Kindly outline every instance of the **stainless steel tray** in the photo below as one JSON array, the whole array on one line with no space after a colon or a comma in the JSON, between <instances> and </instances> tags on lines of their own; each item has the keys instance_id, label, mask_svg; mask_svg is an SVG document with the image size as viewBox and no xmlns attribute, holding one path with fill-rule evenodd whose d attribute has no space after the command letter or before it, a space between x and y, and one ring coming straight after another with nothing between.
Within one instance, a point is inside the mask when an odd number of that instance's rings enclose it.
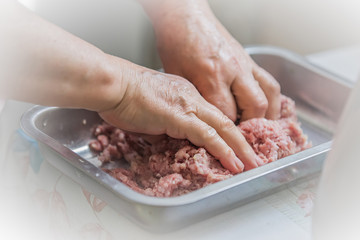
<instances>
[{"instance_id":1,"label":"stainless steel tray","mask_svg":"<svg viewBox=\"0 0 360 240\"><path fill-rule=\"evenodd\" d=\"M304 131L309 137L313 144L312 148L255 169L240 174L229 179L206 187L182 196L170 198L160 198L145 196L134 191L104 172L94 164L94 155L89 151L88 144L92 137L90 128L101 121L97 113L85 110L55 108L36 106L24 114L21 120L23 130L38 141L42 152L50 163L74 180L106 202L117 211L148 230L159 232L171 231L229 210L273 192L283 186L318 173L321 169L323 161L330 148L333 131L351 89L352 84L310 64L303 58L286 50L272 47L255 46L246 48L256 62L275 76L282 88L282 92L296 101L298 115Z\"/></svg>"}]
</instances>

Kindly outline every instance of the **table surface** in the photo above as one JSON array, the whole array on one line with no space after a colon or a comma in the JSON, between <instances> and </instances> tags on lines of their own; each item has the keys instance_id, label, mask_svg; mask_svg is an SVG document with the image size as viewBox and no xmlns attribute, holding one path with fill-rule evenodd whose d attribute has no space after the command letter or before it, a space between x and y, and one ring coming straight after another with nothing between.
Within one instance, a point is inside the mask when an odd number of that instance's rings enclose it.
<instances>
[{"instance_id":1,"label":"table surface","mask_svg":"<svg viewBox=\"0 0 360 240\"><path fill-rule=\"evenodd\" d=\"M4 228L0 233L0 238L5 239L64 239L154 239L181 239L185 238L198 239L240 239L245 239L304 240L311 238L311 214L319 178L317 178L292 186L261 199L177 231L165 234L156 234L145 231L119 214L101 200L48 164L38 151L37 143L23 134L19 129L19 120L22 113L33 105L14 101L7 101L0 116L0 223ZM360 45L346 48L331 50L307 56L309 61L338 75L353 81L357 80L358 68L360 64ZM0 100L0 112L2 106Z\"/></svg>"}]
</instances>

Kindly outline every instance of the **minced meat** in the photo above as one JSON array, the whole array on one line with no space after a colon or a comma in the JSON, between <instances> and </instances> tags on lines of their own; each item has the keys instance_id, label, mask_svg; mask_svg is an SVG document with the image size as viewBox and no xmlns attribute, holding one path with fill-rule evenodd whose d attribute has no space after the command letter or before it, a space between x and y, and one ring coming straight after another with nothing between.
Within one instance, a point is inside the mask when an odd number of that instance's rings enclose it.
<instances>
[{"instance_id":1,"label":"minced meat","mask_svg":"<svg viewBox=\"0 0 360 240\"><path fill-rule=\"evenodd\" d=\"M95 126L94 133L96 139L89 144L90 148L99 154L99 160L104 164L127 160L128 167L122 167L102 168L109 174L136 191L150 196L163 197L169 197L181 195L233 176L231 172L223 167L220 162L207 152L204 148L195 146L186 140L173 139L169 137L159 142L151 144L139 136L125 132L106 123ZM264 118L251 119L240 123L238 127L259 158L265 163L272 162L305 149L311 146L301 129L295 113L295 104L290 98L282 96L281 118L277 120L268 120Z\"/></svg>"}]
</instances>

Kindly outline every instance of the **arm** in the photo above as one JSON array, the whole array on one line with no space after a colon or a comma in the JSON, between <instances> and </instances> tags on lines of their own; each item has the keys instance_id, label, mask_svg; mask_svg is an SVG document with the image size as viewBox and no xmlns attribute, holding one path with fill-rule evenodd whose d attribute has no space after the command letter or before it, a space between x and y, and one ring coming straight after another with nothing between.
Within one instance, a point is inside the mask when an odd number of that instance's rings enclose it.
<instances>
[{"instance_id":1,"label":"arm","mask_svg":"<svg viewBox=\"0 0 360 240\"><path fill-rule=\"evenodd\" d=\"M38 17L18 4L11 1L0 2L0 30L2 34L0 41L0 70L0 94L5 97L39 104L66 107L82 108L97 111L104 120L125 130L141 133L157 135L166 134L175 138L187 139L197 146L203 146L212 154L220 160L223 166L234 172L240 172L245 168L239 157L249 168L257 166L254 153L234 124L217 109L202 98L193 85L181 77L157 72L104 53L95 47L51 24Z\"/></svg>"},{"instance_id":2,"label":"arm","mask_svg":"<svg viewBox=\"0 0 360 240\"><path fill-rule=\"evenodd\" d=\"M265 117L273 119L279 118L280 108L280 87L276 80L268 73L257 65L249 56L238 42L230 35L213 14L206 0L140 0L154 25L159 52L166 72L182 76L191 81L197 88L205 99L216 106L232 120L236 119L238 109L242 111L242 120L257 117Z\"/></svg>"},{"instance_id":3,"label":"arm","mask_svg":"<svg viewBox=\"0 0 360 240\"><path fill-rule=\"evenodd\" d=\"M14 1L5 1L0 8L0 30L2 34L0 41L0 62L2 71L0 73L0 94L5 97L39 104L66 107L87 108L95 111L113 107L122 97L125 87L123 81L115 81L108 76L107 56L97 48L38 17Z\"/></svg>"}]
</instances>

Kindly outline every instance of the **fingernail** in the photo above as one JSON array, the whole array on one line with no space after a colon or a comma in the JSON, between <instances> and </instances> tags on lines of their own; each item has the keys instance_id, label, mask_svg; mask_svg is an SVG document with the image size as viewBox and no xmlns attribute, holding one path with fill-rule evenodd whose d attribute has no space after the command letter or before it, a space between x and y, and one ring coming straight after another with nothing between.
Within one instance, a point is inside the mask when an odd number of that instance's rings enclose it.
<instances>
[{"instance_id":1,"label":"fingernail","mask_svg":"<svg viewBox=\"0 0 360 240\"><path fill-rule=\"evenodd\" d=\"M235 164L237 168L239 171L239 172L243 172L244 168L244 165L239 158L235 157Z\"/></svg>"},{"instance_id":2,"label":"fingernail","mask_svg":"<svg viewBox=\"0 0 360 240\"><path fill-rule=\"evenodd\" d=\"M261 163L260 165L258 159L260 159L260 163L262 162L261 158L256 154L255 153L251 147L249 147L248 151L249 151L247 156L251 156L251 162L250 160L251 165L255 165L251 167L255 168L262 165Z\"/></svg>"},{"instance_id":3,"label":"fingernail","mask_svg":"<svg viewBox=\"0 0 360 240\"><path fill-rule=\"evenodd\" d=\"M265 164L266 162L261 158L257 155L256 156L256 164L257 162L258 166L261 166Z\"/></svg>"}]
</instances>

